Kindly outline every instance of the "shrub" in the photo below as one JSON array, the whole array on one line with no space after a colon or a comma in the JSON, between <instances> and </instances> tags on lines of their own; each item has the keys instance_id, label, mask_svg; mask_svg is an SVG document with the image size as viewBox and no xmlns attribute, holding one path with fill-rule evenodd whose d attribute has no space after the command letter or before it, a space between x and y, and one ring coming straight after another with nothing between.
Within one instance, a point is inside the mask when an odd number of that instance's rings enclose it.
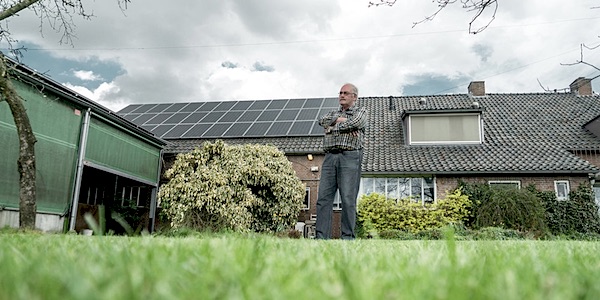
<instances>
[{"instance_id":1,"label":"shrub","mask_svg":"<svg viewBox=\"0 0 600 300\"><path fill-rule=\"evenodd\" d=\"M577 189L569 192L569 200L558 200L553 192L538 192L539 197L543 200L546 213L546 219L550 232L555 235L563 235L570 236L582 234L600 234L600 217L598 212L599 208L595 201L594 193L588 184L581 184Z\"/></svg>"},{"instance_id":2,"label":"shrub","mask_svg":"<svg viewBox=\"0 0 600 300\"><path fill-rule=\"evenodd\" d=\"M187 227L202 230L211 229L216 231L227 229L242 232L248 231L263 232L283 231L292 227L302 206L305 190L304 186L295 174L291 164L282 152L273 146L257 145L226 145L223 141L219 140L213 143L207 142L200 148L188 153L178 155L172 167L166 171L167 183L161 186L158 196L163 212L171 222L172 227Z\"/></svg>"},{"instance_id":3,"label":"shrub","mask_svg":"<svg viewBox=\"0 0 600 300\"><path fill-rule=\"evenodd\" d=\"M379 232L379 236L383 231L394 230L409 231L415 233L425 230L440 228L449 224L453 224L462 223L470 214L471 202L468 197L462 194L460 188L451 193L444 199L440 199L437 203L424 205L414 202L409 199L395 200L397 199L389 199L382 195L374 193L361 197L358 207L358 219L359 227L363 233L370 231Z\"/></svg>"},{"instance_id":4,"label":"shrub","mask_svg":"<svg viewBox=\"0 0 600 300\"><path fill-rule=\"evenodd\" d=\"M547 230L545 219L545 208L543 203L536 193L527 189L497 188L493 188L486 184L469 184L462 182L458 185L469 195L469 198L473 200L474 205L473 210L473 216L469 225L474 229L478 229L488 227L498 227L525 232L532 232L538 235L544 234Z\"/></svg>"},{"instance_id":5,"label":"shrub","mask_svg":"<svg viewBox=\"0 0 600 300\"><path fill-rule=\"evenodd\" d=\"M517 239L518 240L527 239L528 236L516 230L502 228L496 227L486 227L472 232L472 238L475 240L513 240Z\"/></svg>"}]
</instances>

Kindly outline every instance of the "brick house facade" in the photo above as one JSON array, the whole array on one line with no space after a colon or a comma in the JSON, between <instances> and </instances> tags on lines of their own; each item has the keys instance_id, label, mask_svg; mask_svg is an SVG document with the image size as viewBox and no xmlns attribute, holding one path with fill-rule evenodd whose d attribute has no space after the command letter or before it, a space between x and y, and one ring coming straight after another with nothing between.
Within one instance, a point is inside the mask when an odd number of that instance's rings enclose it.
<instances>
[{"instance_id":1,"label":"brick house facade","mask_svg":"<svg viewBox=\"0 0 600 300\"><path fill-rule=\"evenodd\" d=\"M596 184L596 176L600 171L600 98L591 91L591 79L577 78L571 85L571 93L555 93L487 94L483 80L470 83L467 94L412 96L396 96L359 98L358 105L368 108L369 117L362 169L361 194L377 192L397 197L411 196L425 202L439 200L456 187L459 181L498 184L512 184L523 187L533 184L540 190L559 192L576 188L581 184ZM317 116L337 106L337 98L296 99L241 101L199 102L172 104L155 104L133 105L122 110L119 114L170 142L165 151L166 156L191 150L206 141L221 139L230 144L253 143L274 145L287 155L299 177L310 191L308 208L300 212L298 220L304 222L315 216L320 169L324 156L322 150L322 132L316 123ZM246 123L242 131L233 128L251 113L255 115L254 121ZM334 237L339 237L339 213L334 213ZM172 112L161 119L163 123L152 123L152 119L167 111ZM179 113L178 123L167 123ZM306 126L306 131L295 130L295 125ZM196 113L197 121L186 123ZM186 109L193 106L198 109Z\"/></svg>"}]
</instances>

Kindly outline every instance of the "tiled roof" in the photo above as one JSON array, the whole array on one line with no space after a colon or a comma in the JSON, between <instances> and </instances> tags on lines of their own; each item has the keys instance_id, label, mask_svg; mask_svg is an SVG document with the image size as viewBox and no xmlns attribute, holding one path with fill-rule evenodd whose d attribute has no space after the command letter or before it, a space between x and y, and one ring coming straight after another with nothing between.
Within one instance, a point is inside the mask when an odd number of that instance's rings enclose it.
<instances>
[{"instance_id":1,"label":"tiled roof","mask_svg":"<svg viewBox=\"0 0 600 300\"><path fill-rule=\"evenodd\" d=\"M473 97L467 94L427 96L379 97L360 98L359 104L369 110L369 124L366 134L365 153L363 163L363 173L432 174L519 173L526 174L540 173L551 174L597 173L600 169L572 153L574 150L600 152L600 139L583 128L586 123L600 115L599 96L580 96L570 93L532 93L528 94L489 94L485 96ZM477 101L482 112L484 131L484 143L480 145L453 145L413 146L405 144L402 114L407 111L428 110L472 109L473 101ZM288 154L321 152L321 137L281 137L277 138L239 139L226 139L230 144L247 143L273 144ZM169 140L166 151L171 152L189 151L201 144L204 140ZM422 98L426 100L424 106L419 103Z\"/></svg>"}]
</instances>

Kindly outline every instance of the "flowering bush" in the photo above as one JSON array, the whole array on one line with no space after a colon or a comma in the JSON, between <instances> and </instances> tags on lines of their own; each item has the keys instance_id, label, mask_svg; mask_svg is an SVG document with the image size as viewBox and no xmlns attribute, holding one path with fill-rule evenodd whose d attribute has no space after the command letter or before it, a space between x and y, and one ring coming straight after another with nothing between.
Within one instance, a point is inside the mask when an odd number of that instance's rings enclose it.
<instances>
[{"instance_id":1,"label":"flowering bush","mask_svg":"<svg viewBox=\"0 0 600 300\"><path fill-rule=\"evenodd\" d=\"M273 146L259 145L226 145L221 139L213 143L207 142L200 148L188 153L178 155L173 165L165 174L168 182L162 185L158 194L158 199L164 213L174 228L187 227L199 229L269 232L286 230L292 227L302 206L305 192L305 187L293 170L292 166L283 153Z\"/></svg>"}]
</instances>

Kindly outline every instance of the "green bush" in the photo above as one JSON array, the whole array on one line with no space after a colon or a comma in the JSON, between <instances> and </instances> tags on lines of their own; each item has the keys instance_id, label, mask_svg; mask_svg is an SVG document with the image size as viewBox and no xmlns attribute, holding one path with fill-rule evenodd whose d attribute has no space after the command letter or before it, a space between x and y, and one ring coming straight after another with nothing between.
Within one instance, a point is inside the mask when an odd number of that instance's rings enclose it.
<instances>
[{"instance_id":1,"label":"green bush","mask_svg":"<svg viewBox=\"0 0 600 300\"><path fill-rule=\"evenodd\" d=\"M598 212L599 208L595 201L593 190L586 184L581 184L577 189L569 192L569 200L558 200L553 192L538 192L539 197L543 200L546 213L546 219L550 232L554 235L559 235L570 236L584 234L600 234L600 216Z\"/></svg>"},{"instance_id":2,"label":"green bush","mask_svg":"<svg viewBox=\"0 0 600 300\"><path fill-rule=\"evenodd\" d=\"M450 194L444 199L440 199L437 203L424 205L414 202L409 199L395 200L397 199L389 199L382 195L375 193L367 195L361 197L358 207L358 221L360 233L371 232L380 233L391 230L409 231L415 233L421 231L444 227L449 224L455 224L462 223L470 214L471 202L468 197L462 194L460 189L457 190Z\"/></svg>"},{"instance_id":3,"label":"green bush","mask_svg":"<svg viewBox=\"0 0 600 300\"><path fill-rule=\"evenodd\" d=\"M257 145L226 145L223 141L219 140L213 143L204 143L202 147L191 152L178 155L173 165L165 174L169 182L161 186L158 196L163 212L171 222L172 227L187 227L200 230L231 230L241 232L251 231L258 232L273 232L287 230L292 227L301 208L305 192L305 187L295 174L291 164L282 152L273 146Z\"/></svg>"},{"instance_id":4,"label":"green bush","mask_svg":"<svg viewBox=\"0 0 600 300\"><path fill-rule=\"evenodd\" d=\"M548 231L545 220L545 209L544 204L537 194L527 189L497 188L491 187L487 184L475 183L477 184L468 184L463 182L458 185L460 186L474 203L473 212L473 216L468 225L473 229L479 229L487 227L500 227L506 229L511 229L523 232L530 232L538 235L542 235Z\"/></svg>"},{"instance_id":5,"label":"green bush","mask_svg":"<svg viewBox=\"0 0 600 300\"><path fill-rule=\"evenodd\" d=\"M472 232L471 236L473 240L519 240L528 239L528 236L525 234L516 230L497 227L486 227Z\"/></svg>"}]
</instances>

